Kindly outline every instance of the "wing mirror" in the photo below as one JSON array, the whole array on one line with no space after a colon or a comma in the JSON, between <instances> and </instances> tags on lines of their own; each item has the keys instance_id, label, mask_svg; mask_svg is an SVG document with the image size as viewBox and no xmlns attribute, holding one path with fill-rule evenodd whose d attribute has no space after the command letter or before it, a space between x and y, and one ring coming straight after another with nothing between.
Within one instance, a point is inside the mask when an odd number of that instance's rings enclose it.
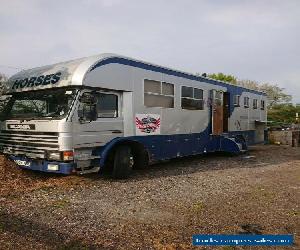
<instances>
[{"instance_id":1,"label":"wing mirror","mask_svg":"<svg viewBox=\"0 0 300 250\"><path fill-rule=\"evenodd\" d=\"M80 123L89 122L97 120L97 109L96 111L97 98L91 93L89 93L85 92L87 93L83 93L81 97L79 98L80 104L78 110L78 115L79 121Z\"/></svg>"},{"instance_id":2,"label":"wing mirror","mask_svg":"<svg viewBox=\"0 0 300 250\"><path fill-rule=\"evenodd\" d=\"M97 99L94 94L86 92L84 93L83 93L79 99L80 102L84 104L91 105L96 105L97 101Z\"/></svg>"}]
</instances>

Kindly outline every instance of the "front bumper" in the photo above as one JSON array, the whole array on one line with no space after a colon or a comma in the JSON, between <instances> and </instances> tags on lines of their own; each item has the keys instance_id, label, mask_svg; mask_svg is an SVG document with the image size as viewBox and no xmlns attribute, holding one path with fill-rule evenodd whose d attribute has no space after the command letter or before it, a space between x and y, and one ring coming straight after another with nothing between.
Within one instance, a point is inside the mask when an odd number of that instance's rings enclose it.
<instances>
[{"instance_id":1,"label":"front bumper","mask_svg":"<svg viewBox=\"0 0 300 250\"><path fill-rule=\"evenodd\" d=\"M16 156L8 156L8 158L15 162L20 168L25 169L29 169L31 170L44 172L55 173L63 174L67 175L73 173L75 169L76 165L74 162L67 162L69 163L63 162L59 162L43 160L32 159L24 157ZM58 166L57 170L50 170L48 166L49 164L52 165L56 165Z\"/></svg>"}]
</instances>

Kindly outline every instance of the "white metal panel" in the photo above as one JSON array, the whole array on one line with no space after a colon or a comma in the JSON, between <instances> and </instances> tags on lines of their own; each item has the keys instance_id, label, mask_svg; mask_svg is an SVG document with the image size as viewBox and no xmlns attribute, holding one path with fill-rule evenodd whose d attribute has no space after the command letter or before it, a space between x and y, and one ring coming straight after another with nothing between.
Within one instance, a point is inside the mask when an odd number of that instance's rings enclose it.
<instances>
[{"instance_id":1,"label":"white metal panel","mask_svg":"<svg viewBox=\"0 0 300 250\"><path fill-rule=\"evenodd\" d=\"M135 119L133 113L133 92L123 92L123 102L122 111L124 119L124 136L131 136L135 135L134 127L133 124L135 124Z\"/></svg>"},{"instance_id":2,"label":"white metal panel","mask_svg":"<svg viewBox=\"0 0 300 250\"><path fill-rule=\"evenodd\" d=\"M88 86L95 87L99 87L109 89L119 90L132 91L133 89L132 83L133 67L125 65L117 64L108 64L97 68L87 73L83 81L83 85Z\"/></svg>"},{"instance_id":3,"label":"white metal panel","mask_svg":"<svg viewBox=\"0 0 300 250\"><path fill-rule=\"evenodd\" d=\"M243 92L240 98L240 107L235 107L235 108L230 118L229 123L229 131L255 130L256 128L255 121L263 121L265 122L267 118L266 96L252 93L248 92ZM250 98L249 103L249 107L247 108L244 107L244 97L248 97ZM253 109L253 99L257 99L258 101L258 107L257 109ZM260 103L261 100L265 100L265 110L261 110Z\"/></svg>"}]
</instances>

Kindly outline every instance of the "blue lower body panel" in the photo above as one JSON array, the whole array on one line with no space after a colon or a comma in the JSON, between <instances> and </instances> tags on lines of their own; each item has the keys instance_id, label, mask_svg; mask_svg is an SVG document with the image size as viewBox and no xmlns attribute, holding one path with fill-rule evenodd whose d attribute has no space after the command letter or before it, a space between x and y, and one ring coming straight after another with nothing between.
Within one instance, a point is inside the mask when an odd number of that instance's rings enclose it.
<instances>
[{"instance_id":1,"label":"blue lower body panel","mask_svg":"<svg viewBox=\"0 0 300 250\"><path fill-rule=\"evenodd\" d=\"M30 159L25 157L13 156L9 156L9 158L15 162L20 168L33 170L38 171L53 173L66 174L71 174L75 168L75 164L73 163L57 162L44 160ZM49 164L57 165L58 166L58 170L49 170L48 167Z\"/></svg>"},{"instance_id":2,"label":"blue lower body panel","mask_svg":"<svg viewBox=\"0 0 300 250\"><path fill-rule=\"evenodd\" d=\"M122 137L116 138L96 150L94 154L100 156L100 166L103 167L108 154L111 148L119 143L126 142L136 142L144 146L144 147L148 153L150 163L154 163L160 161L174 158L221 151L237 154L241 151L237 143L239 141L235 141L222 135L211 135L208 128L200 133L199 133L168 135L156 135L142 136ZM251 145L255 140L255 131L237 131L228 133L229 137L233 137L242 136L244 145L243 150L247 148L247 145Z\"/></svg>"},{"instance_id":3,"label":"blue lower body panel","mask_svg":"<svg viewBox=\"0 0 300 250\"><path fill-rule=\"evenodd\" d=\"M135 142L143 146L148 153L150 163L154 163L160 161L174 158L220 151L235 153L239 153L241 149L239 147L238 143L244 143L243 150L247 148L247 145L253 144L255 140L255 131L239 131L229 132L227 137L223 135L211 135L209 129L207 129L200 133L187 134L165 135L134 136L128 137L118 137L109 142L101 147L95 148L92 154L99 157L98 162L92 165L103 167L110 151L119 143L130 142ZM9 157L17 163L21 168L51 173L70 174L76 171L76 163L72 162L68 163L43 160L39 160L29 159L25 157L17 156L11 156ZM52 170L48 168L48 164L58 165L58 170ZM242 136L239 141L238 139L228 138L228 136L238 138Z\"/></svg>"}]
</instances>

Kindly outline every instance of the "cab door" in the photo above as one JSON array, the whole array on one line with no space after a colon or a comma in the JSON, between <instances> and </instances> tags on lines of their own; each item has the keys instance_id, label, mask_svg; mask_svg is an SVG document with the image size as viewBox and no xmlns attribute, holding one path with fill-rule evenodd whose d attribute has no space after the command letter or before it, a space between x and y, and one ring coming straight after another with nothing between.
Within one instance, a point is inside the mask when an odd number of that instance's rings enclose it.
<instances>
[{"instance_id":1,"label":"cab door","mask_svg":"<svg viewBox=\"0 0 300 250\"><path fill-rule=\"evenodd\" d=\"M215 135L221 135L223 132L224 131L223 126L224 123L223 122L224 116L223 111L224 113L223 104L223 100L224 94L222 91L216 90L212 90L212 134Z\"/></svg>"},{"instance_id":2,"label":"cab door","mask_svg":"<svg viewBox=\"0 0 300 250\"><path fill-rule=\"evenodd\" d=\"M121 110L122 108L122 94L118 92L108 92L98 91L93 93L96 98L96 104L97 119L93 121L83 122L78 121L74 126L74 133L73 140L74 148L87 148L100 146L105 144L115 138L123 136L123 119Z\"/></svg>"}]
</instances>

